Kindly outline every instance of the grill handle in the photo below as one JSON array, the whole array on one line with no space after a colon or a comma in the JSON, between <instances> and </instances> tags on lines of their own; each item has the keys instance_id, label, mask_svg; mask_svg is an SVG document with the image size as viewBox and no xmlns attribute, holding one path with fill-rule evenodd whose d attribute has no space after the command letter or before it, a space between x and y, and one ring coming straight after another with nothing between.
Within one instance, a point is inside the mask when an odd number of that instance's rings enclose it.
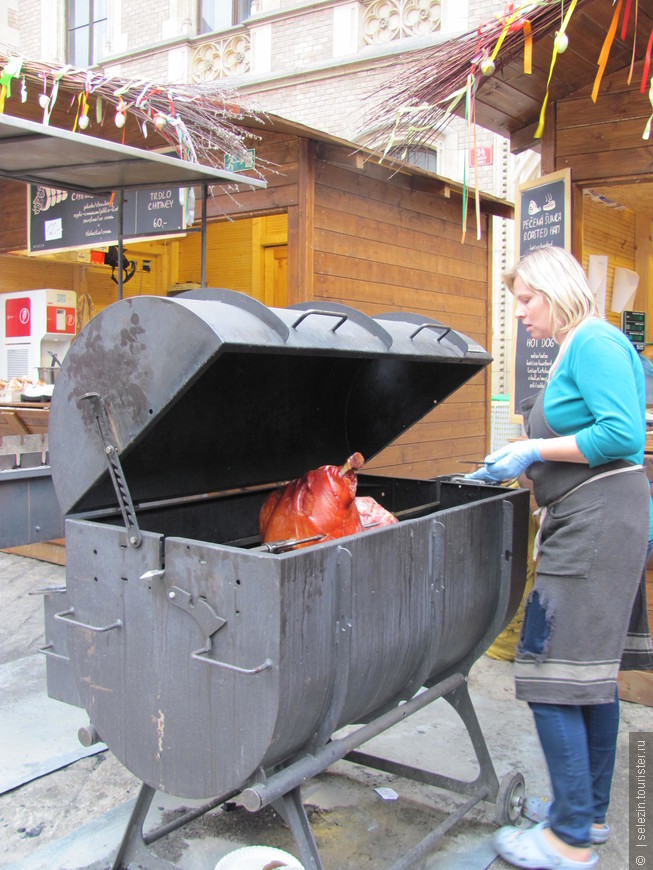
<instances>
[{"instance_id":1,"label":"grill handle","mask_svg":"<svg viewBox=\"0 0 653 870\"><path fill-rule=\"evenodd\" d=\"M44 655L53 659L59 660L61 661L70 662L70 658L54 651L54 643L49 643L44 646L39 648L39 652Z\"/></svg>"},{"instance_id":2,"label":"grill handle","mask_svg":"<svg viewBox=\"0 0 653 870\"><path fill-rule=\"evenodd\" d=\"M439 334L436 341L440 342L451 331L451 327L444 327L440 324L430 323L423 323L409 336L412 341L418 334L420 332L425 329L430 329L439 330Z\"/></svg>"},{"instance_id":3,"label":"grill handle","mask_svg":"<svg viewBox=\"0 0 653 870\"><path fill-rule=\"evenodd\" d=\"M316 301L308 303L298 303L288 308L304 311L292 325L292 329L296 329L302 321L311 315L319 315L340 318L331 331L335 333L340 326L348 320L362 328L371 335L380 340L388 350L393 344L393 337L375 320L354 309L338 303L330 303L328 307L320 307Z\"/></svg>"},{"instance_id":4,"label":"grill handle","mask_svg":"<svg viewBox=\"0 0 653 870\"><path fill-rule=\"evenodd\" d=\"M273 663L270 658L266 658L262 664L250 669L241 667L214 659L202 654L209 652L209 646L195 651L191 653L191 658L195 660L209 664L217 667L226 670L245 675L254 675L272 667Z\"/></svg>"},{"instance_id":5,"label":"grill handle","mask_svg":"<svg viewBox=\"0 0 653 870\"><path fill-rule=\"evenodd\" d=\"M115 629L124 627L122 620L118 619L113 623L103 626L95 626L84 623L74 619L70 618L74 613L74 608L72 608L54 614L54 619L58 620L74 627L98 633L106 632Z\"/></svg>"},{"instance_id":6,"label":"grill handle","mask_svg":"<svg viewBox=\"0 0 653 870\"><path fill-rule=\"evenodd\" d=\"M339 327L348 319L348 315L340 312L323 311L314 309L310 309L302 313L292 325L292 329L296 329L300 325L302 321L312 315L328 316L338 318L338 322L331 328L331 332L336 332Z\"/></svg>"},{"instance_id":7,"label":"grill handle","mask_svg":"<svg viewBox=\"0 0 653 870\"><path fill-rule=\"evenodd\" d=\"M435 322L426 322L421 324L411 333L410 338L411 342L423 330L427 329L437 331L438 333L436 341L440 343L446 338L446 344L453 348L460 355L464 356L470 346L455 332L451 328Z\"/></svg>"}]
</instances>

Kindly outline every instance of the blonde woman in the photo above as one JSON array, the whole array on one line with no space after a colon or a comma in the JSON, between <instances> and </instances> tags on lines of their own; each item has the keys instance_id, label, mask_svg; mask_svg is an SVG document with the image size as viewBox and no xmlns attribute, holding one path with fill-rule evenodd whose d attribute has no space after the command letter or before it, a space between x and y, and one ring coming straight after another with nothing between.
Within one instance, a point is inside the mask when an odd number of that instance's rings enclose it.
<instances>
[{"instance_id":1,"label":"blonde woman","mask_svg":"<svg viewBox=\"0 0 653 870\"><path fill-rule=\"evenodd\" d=\"M647 622L643 574L653 532L648 480L642 465L645 439L645 382L642 364L630 341L617 329L601 319L585 274L575 258L563 249L547 247L528 253L503 278L516 300L516 315L533 339L553 338L561 346L545 388L523 409L527 440L514 442L485 458L485 464L468 478L499 482L525 473L532 481L535 499L542 510L536 578L527 606L515 662L516 696L531 706L550 777L553 797L547 820L529 829L504 827L494 836L498 853L516 867L566 870L595 867L599 857L592 847L606 841L610 832L605 820L609 801L619 723L618 668L651 668L653 656Z\"/></svg>"}]
</instances>

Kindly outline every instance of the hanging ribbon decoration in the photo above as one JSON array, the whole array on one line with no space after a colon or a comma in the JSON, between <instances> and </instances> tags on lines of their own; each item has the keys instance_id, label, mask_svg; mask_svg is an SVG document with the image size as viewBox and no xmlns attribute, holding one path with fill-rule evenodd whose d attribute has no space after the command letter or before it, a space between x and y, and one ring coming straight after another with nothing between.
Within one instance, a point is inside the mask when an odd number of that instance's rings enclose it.
<instances>
[{"instance_id":1,"label":"hanging ribbon decoration","mask_svg":"<svg viewBox=\"0 0 653 870\"><path fill-rule=\"evenodd\" d=\"M613 41L616 33L623 0L618 0L609 29L607 33L597 62L599 68L597 72L591 95L591 99L595 103L597 98L600 85L605 69Z\"/></svg>"},{"instance_id":2,"label":"hanging ribbon decoration","mask_svg":"<svg viewBox=\"0 0 653 870\"><path fill-rule=\"evenodd\" d=\"M649 117L642 136L643 140L648 140L650 135L651 127L653 120L653 112ZM649 91L648 96L653 109L653 76L651 79Z\"/></svg>"},{"instance_id":3,"label":"hanging ribbon decoration","mask_svg":"<svg viewBox=\"0 0 653 870\"><path fill-rule=\"evenodd\" d=\"M477 240L481 240L481 219L480 196L477 162L477 148L476 131L475 108L476 102L473 98L472 108L473 142L474 165L475 171L475 209L477 233ZM474 77L474 91L476 86L476 81Z\"/></svg>"},{"instance_id":4,"label":"hanging ribbon decoration","mask_svg":"<svg viewBox=\"0 0 653 870\"><path fill-rule=\"evenodd\" d=\"M653 46L653 29L652 29L646 52L640 92L644 93L651 63L651 53Z\"/></svg>"},{"instance_id":5,"label":"hanging ribbon decoration","mask_svg":"<svg viewBox=\"0 0 653 870\"><path fill-rule=\"evenodd\" d=\"M625 41L626 34L627 30L627 26L630 13L631 5L632 0L626 0L626 4L624 12L624 15L620 37L621 41Z\"/></svg>"},{"instance_id":6,"label":"hanging ribbon decoration","mask_svg":"<svg viewBox=\"0 0 653 870\"><path fill-rule=\"evenodd\" d=\"M11 98L11 79L20 77L22 62L20 58L15 57L8 60L0 75L0 113L4 113L5 98Z\"/></svg>"},{"instance_id":7,"label":"hanging ribbon decoration","mask_svg":"<svg viewBox=\"0 0 653 870\"><path fill-rule=\"evenodd\" d=\"M524 50L524 73L529 75L532 74L532 58L533 46L531 25L529 19L523 19L524 41L525 39Z\"/></svg>"},{"instance_id":8,"label":"hanging ribbon decoration","mask_svg":"<svg viewBox=\"0 0 653 870\"><path fill-rule=\"evenodd\" d=\"M83 93L77 94L77 108L75 117L72 129L72 132L76 132L81 110L81 105Z\"/></svg>"},{"instance_id":9,"label":"hanging ribbon decoration","mask_svg":"<svg viewBox=\"0 0 653 870\"><path fill-rule=\"evenodd\" d=\"M514 5L510 3L505 6L503 15L496 15L502 25L502 30L492 52L484 62L486 68L481 70L487 75L491 75L494 71L494 62L507 35L524 30L524 74L532 74L532 31L530 21L522 17L521 13L529 4L514 9ZM478 31L481 37L481 27Z\"/></svg>"},{"instance_id":10,"label":"hanging ribbon decoration","mask_svg":"<svg viewBox=\"0 0 653 870\"><path fill-rule=\"evenodd\" d=\"M465 242L467 223L467 210L468 196L467 173L468 160L470 140L469 131L471 121L473 93L472 92L472 84L474 80L473 74L469 74L467 78L465 109L465 119L467 135L466 149L467 153L464 161L463 178L462 207L462 230L461 245Z\"/></svg>"},{"instance_id":11,"label":"hanging ribbon decoration","mask_svg":"<svg viewBox=\"0 0 653 870\"><path fill-rule=\"evenodd\" d=\"M633 46L631 58L631 62L627 82L629 86L631 84L634 67L636 56L637 29L638 9L638 0L635 0L635 12L634 21L633 42ZM627 8L627 13L629 10L629 5Z\"/></svg>"},{"instance_id":12,"label":"hanging ribbon decoration","mask_svg":"<svg viewBox=\"0 0 653 870\"><path fill-rule=\"evenodd\" d=\"M564 35L570 19L576 6L577 0L572 0L562 22L561 28L554 42L554 44L544 100L541 109L538 125L533 138L540 138L544 127L545 119L545 113L549 95L549 89L554 66L559 52L558 47L561 43L563 35Z\"/></svg>"}]
</instances>

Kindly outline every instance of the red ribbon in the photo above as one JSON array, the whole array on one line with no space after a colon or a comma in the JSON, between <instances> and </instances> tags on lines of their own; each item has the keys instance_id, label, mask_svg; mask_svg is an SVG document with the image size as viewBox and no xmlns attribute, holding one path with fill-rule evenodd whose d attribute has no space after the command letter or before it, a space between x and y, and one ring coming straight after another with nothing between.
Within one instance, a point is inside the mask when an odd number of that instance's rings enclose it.
<instances>
[{"instance_id":1,"label":"red ribbon","mask_svg":"<svg viewBox=\"0 0 653 870\"><path fill-rule=\"evenodd\" d=\"M641 93L645 93L649 70L651 62L651 54L653 47L653 29L652 29L647 47L643 72L640 90Z\"/></svg>"},{"instance_id":2,"label":"red ribbon","mask_svg":"<svg viewBox=\"0 0 653 870\"><path fill-rule=\"evenodd\" d=\"M631 0L626 0L626 3L622 25L621 35L620 37L623 42L626 36L627 26L630 12L631 4Z\"/></svg>"}]
</instances>

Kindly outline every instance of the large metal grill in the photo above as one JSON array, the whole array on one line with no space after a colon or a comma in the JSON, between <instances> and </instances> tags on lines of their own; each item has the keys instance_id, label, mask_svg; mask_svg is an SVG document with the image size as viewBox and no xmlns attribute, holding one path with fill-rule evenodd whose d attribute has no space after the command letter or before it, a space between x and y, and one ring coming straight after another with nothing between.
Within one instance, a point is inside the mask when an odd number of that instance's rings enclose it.
<instances>
[{"instance_id":1,"label":"large metal grill","mask_svg":"<svg viewBox=\"0 0 653 870\"><path fill-rule=\"evenodd\" d=\"M150 867L140 825L156 789L186 798L211 798L210 807L239 794L250 811L272 803L289 820L305 868L322 867L299 796L299 785L340 757L392 771L392 764L356 751L363 742L438 697L445 696L460 712L480 762L480 776L472 784L415 771L416 778L471 796L456 818L481 799L496 800L500 816L511 816L519 802L519 776L500 787L466 690L466 674L514 612L525 585L528 493L447 477L425 480L359 475L358 495L370 495L401 518L401 523L297 550L261 548L256 527L261 504L272 488L322 464L341 462L355 450L368 460L490 362L484 349L438 322L409 314L368 317L346 306L310 304L279 310L230 291L202 290L172 298L139 297L120 301L94 318L71 346L54 390L50 427L51 465L57 495L66 517L67 589L45 596L49 694L86 708L96 733L144 786L114 867L134 857ZM333 738L342 725L362 724L344 739ZM432 845L427 841L398 866L407 866Z\"/></svg>"}]
</instances>

